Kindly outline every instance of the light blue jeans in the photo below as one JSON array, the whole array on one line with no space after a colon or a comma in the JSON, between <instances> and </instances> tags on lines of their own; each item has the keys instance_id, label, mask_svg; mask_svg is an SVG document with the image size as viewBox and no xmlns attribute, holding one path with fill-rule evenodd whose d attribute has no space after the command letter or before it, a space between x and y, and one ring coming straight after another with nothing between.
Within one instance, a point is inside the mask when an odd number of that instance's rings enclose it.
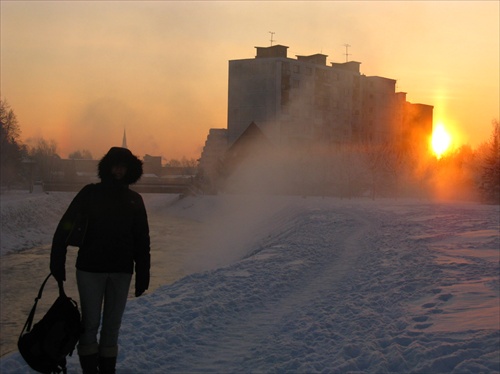
<instances>
[{"instance_id":1,"label":"light blue jeans","mask_svg":"<svg viewBox=\"0 0 500 374\"><path fill-rule=\"evenodd\" d=\"M83 330L79 340L78 351L80 355L86 355L99 352L102 357L116 357L118 352L118 337L122 319L127 300L132 274L124 273L94 273L82 271L77 269L76 275L81 307ZM102 324L98 343L97 338L101 321L101 313L102 315Z\"/></svg>"}]
</instances>

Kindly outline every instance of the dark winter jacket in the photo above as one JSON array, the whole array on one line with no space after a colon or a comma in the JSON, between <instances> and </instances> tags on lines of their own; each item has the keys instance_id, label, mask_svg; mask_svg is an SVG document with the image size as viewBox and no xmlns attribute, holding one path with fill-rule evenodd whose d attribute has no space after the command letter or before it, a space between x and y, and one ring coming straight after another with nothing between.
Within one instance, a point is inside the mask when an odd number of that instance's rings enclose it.
<instances>
[{"instance_id":1,"label":"dark winter jacket","mask_svg":"<svg viewBox=\"0 0 500 374\"><path fill-rule=\"evenodd\" d=\"M150 267L150 243L149 230L146 210L141 196L136 192L129 189L128 185L136 182L142 176L142 162L127 149L114 147L108 153L99 163L98 172L101 182L97 184L90 184L84 187L75 197L60 221L53 238L50 268L56 278L65 279L65 265L67 246L67 238L79 213L88 218L88 224L83 243L80 247L76 263L76 268L83 271L100 273L105 272L133 273L135 263L136 281L136 292L145 290L149 287ZM125 164L127 168L127 173L121 181L113 180L111 173L111 167L120 163Z\"/></svg>"}]
</instances>

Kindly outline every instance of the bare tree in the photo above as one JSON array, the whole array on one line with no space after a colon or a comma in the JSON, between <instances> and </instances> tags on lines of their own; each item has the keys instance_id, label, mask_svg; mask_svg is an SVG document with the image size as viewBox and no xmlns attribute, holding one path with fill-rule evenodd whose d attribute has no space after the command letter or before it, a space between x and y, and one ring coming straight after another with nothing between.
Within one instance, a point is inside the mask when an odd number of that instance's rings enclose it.
<instances>
[{"instance_id":1,"label":"bare tree","mask_svg":"<svg viewBox=\"0 0 500 374\"><path fill-rule=\"evenodd\" d=\"M1 180L1 184L8 187L17 180L21 179L22 175L21 170L21 161L27 149L20 143L19 139L21 132L15 113L10 107L6 100L0 100L0 122L1 126L0 133L0 148Z\"/></svg>"},{"instance_id":2,"label":"bare tree","mask_svg":"<svg viewBox=\"0 0 500 374\"><path fill-rule=\"evenodd\" d=\"M35 161L36 165L36 170L35 177L40 180L45 182L50 180L51 176L51 172L54 168L54 164L60 159L59 155L57 153L57 143L53 140L47 140L43 138L38 138L29 140L28 153L31 158Z\"/></svg>"},{"instance_id":3,"label":"bare tree","mask_svg":"<svg viewBox=\"0 0 500 374\"><path fill-rule=\"evenodd\" d=\"M176 159L171 159L166 162L165 166L170 167L180 167L181 165L181 164L180 160Z\"/></svg>"},{"instance_id":4,"label":"bare tree","mask_svg":"<svg viewBox=\"0 0 500 374\"><path fill-rule=\"evenodd\" d=\"M184 155L180 160L178 159L173 159L167 160L165 166L170 167L177 167L192 168L196 168L198 164L198 161L192 158L193 159L187 159Z\"/></svg>"},{"instance_id":5,"label":"bare tree","mask_svg":"<svg viewBox=\"0 0 500 374\"><path fill-rule=\"evenodd\" d=\"M86 149L81 149L83 150L78 150L73 152L69 154L68 158L71 159L79 159L92 160L93 158L93 157L90 151Z\"/></svg>"},{"instance_id":6,"label":"bare tree","mask_svg":"<svg viewBox=\"0 0 500 374\"><path fill-rule=\"evenodd\" d=\"M484 154L481 160L482 173L481 174L481 184L480 189L485 200L492 203L500 204L500 124L498 120L494 120L493 123L493 128L490 140L485 148Z\"/></svg>"}]
</instances>

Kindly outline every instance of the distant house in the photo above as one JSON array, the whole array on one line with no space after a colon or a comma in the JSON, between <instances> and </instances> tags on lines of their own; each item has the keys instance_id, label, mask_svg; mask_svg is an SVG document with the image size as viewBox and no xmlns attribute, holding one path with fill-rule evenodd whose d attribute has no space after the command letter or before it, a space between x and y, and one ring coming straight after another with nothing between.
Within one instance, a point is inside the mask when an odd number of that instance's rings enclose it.
<instances>
[{"instance_id":1,"label":"distant house","mask_svg":"<svg viewBox=\"0 0 500 374\"><path fill-rule=\"evenodd\" d=\"M227 150L225 153L221 167L221 176L226 177L232 174L242 162L251 157L267 150L271 149L271 144L264 134L253 121Z\"/></svg>"},{"instance_id":2,"label":"distant house","mask_svg":"<svg viewBox=\"0 0 500 374\"><path fill-rule=\"evenodd\" d=\"M144 174L153 174L157 176L157 177L161 176L162 172L162 157L160 156L152 156L148 154L146 154L143 159L143 168Z\"/></svg>"},{"instance_id":3,"label":"distant house","mask_svg":"<svg viewBox=\"0 0 500 374\"><path fill-rule=\"evenodd\" d=\"M217 190L216 185L222 165L223 159L228 146L227 135L227 129L210 129L199 161L199 171L197 177L199 185L206 191L213 191Z\"/></svg>"},{"instance_id":4,"label":"distant house","mask_svg":"<svg viewBox=\"0 0 500 374\"><path fill-rule=\"evenodd\" d=\"M192 180L196 174L196 168L183 167L175 168L166 167L161 165L162 156L153 156L146 154L143 159L143 174L139 180L132 188L144 192L167 192L176 193L183 192L185 188L192 183ZM51 168L48 179L44 181L44 186L46 190L61 190L74 191L78 190L88 183L97 183L101 180L98 177L98 168L99 160L85 159L62 159L58 158L51 164Z\"/></svg>"}]
</instances>

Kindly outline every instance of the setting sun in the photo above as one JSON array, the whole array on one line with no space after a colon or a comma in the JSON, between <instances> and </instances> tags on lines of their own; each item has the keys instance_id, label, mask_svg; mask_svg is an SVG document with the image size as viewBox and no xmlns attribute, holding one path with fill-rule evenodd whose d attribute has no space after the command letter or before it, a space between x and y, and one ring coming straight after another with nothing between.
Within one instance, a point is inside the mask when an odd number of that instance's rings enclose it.
<instances>
[{"instance_id":1,"label":"setting sun","mask_svg":"<svg viewBox=\"0 0 500 374\"><path fill-rule=\"evenodd\" d=\"M439 160L444 153L449 147L451 143L451 137L442 124L438 124L433 131L431 143L433 152L434 152Z\"/></svg>"}]
</instances>

